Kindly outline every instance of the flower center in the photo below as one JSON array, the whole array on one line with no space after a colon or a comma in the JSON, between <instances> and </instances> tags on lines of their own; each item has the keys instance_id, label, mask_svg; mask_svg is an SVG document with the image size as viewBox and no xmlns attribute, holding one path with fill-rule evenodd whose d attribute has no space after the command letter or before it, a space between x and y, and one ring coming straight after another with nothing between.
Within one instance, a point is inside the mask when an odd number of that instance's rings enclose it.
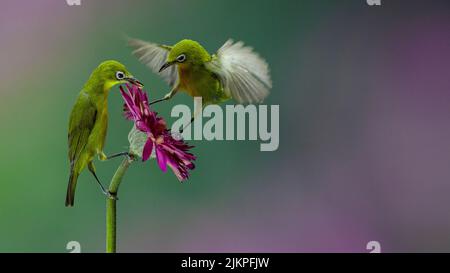
<instances>
[{"instance_id":1,"label":"flower center","mask_svg":"<svg viewBox=\"0 0 450 273\"><path fill-rule=\"evenodd\" d=\"M162 136L158 137L158 139L156 140L156 144L160 144L164 142L164 140Z\"/></svg>"}]
</instances>

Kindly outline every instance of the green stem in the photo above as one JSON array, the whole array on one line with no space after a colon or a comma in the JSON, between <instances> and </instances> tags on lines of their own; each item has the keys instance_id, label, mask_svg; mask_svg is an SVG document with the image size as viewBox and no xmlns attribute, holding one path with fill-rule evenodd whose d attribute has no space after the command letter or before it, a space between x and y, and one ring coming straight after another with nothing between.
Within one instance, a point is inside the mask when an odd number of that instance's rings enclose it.
<instances>
[{"instance_id":1,"label":"green stem","mask_svg":"<svg viewBox=\"0 0 450 273\"><path fill-rule=\"evenodd\" d=\"M107 198L106 217L106 253L115 253L116 251L116 199ZM116 171L112 179L109 187L109 191L113 196L117 197L117 192L123 177L126 171L134 159L126 157Z\"/></svg>"}]
</instances>

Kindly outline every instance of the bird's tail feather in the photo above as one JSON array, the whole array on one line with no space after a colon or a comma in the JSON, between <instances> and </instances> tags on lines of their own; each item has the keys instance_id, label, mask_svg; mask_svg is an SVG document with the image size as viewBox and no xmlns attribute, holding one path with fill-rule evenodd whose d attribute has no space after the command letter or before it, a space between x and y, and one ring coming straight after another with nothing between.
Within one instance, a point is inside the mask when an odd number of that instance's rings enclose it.
<instances>
[{"instance_id":1,"label":"bird's tail feather","mask_svg":"<svg viewBox=\"0 0 450 273\"><path fill-rule=\"evenodd\" d=\"M79 173L72 169L70 174L69 181L67 189L66 199L65 204L66 207L71 207L74 205L75 191L78 177Z\"/></svg>"}]
</instances>

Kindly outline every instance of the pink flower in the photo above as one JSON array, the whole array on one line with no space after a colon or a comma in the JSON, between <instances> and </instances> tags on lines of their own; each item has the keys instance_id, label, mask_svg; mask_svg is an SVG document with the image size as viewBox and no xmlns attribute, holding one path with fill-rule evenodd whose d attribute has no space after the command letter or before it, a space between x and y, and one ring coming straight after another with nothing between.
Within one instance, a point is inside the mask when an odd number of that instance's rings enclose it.
<instances>
[{"instance_id":1,"label":"pink flower","mask_svg":"<svg viewBox=\"0 0 450 273\"><path fill-rule=\"evenodd\" d=\"M150 110L147 94L139 87L135 85L131 85L126 85L127 91L120 85L120 89L124 102L124 114L127 119L134 121L137 129L147 135L147 140L144 146L141 160L146 161L150 156L154 149L159 167L163 172L167 172L167 166L170 167L180 181L188 180L189 174L189 170L196 168L193 162L196 158L189 150L194 146L190 146L182 140L177 140L173 138L163 118L157 116L157 113Z\"/></svg>"}]
</instances>

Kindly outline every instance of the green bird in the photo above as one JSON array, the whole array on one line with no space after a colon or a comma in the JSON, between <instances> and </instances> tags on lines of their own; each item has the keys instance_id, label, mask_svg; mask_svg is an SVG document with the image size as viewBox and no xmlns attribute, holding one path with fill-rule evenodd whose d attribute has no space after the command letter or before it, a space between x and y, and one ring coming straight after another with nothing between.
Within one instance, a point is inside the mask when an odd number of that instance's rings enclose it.
<instances>
[{"instance_id":1,"label":"green bird","mask_svg":"<svg viewBox=\"0 0 450 273\"><path fill-rule=\"evenodd\" d=\"M110 198L114 198L110 193L106 191L96 175L93 159L97 154L100 160L106 160L126 153L121 153L109 157L104 154L103 149L107 132L108 118L108 106L107 102L109 91L115 84L129 83L142 86L143 85L130 74L123 64L113 60L109 60L101 63L92 73L80 92L72 109L70 116L68 132L68 155L70 163L70 173L65 204L67 206L73 206L76 186L78 177L82 170L87 166L101 187L103 192Z\"/></svg>"},{"instance_id":2,"label":"green bird","mask_svg":"<svg viewBox=\"0 0 450 273\"><path fill-rule=\"evenodd\" d=\"M186 39L179 42L172 46L152 43L136 39L128 39L128 45L134 49L133 54L154 72L160 74L172 88L164 98L157 100L152 103L170 99L179 91L184 91L192 97L202 97L203 106L220 103L232 98L239 103L261 103L268 95L272 85L268 64L250 47L246 46L241 41L235 43L229 39L214 55L210 55L198 42Z\"/></svg>"}]
</instances>

